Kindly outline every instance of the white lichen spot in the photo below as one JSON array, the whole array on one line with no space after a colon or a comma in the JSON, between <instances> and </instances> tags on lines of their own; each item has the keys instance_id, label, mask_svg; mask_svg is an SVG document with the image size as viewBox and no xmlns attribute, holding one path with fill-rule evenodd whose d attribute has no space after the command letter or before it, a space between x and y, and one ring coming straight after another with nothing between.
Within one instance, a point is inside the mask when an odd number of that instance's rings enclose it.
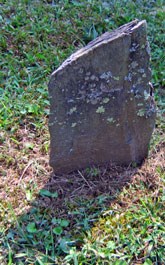
<instances>
[{"instance_id":1,"label":"white lichen spot","mask_svg":"<svg viewBox=\"0 0 165 265\"><path fill-rule=\"evenodd\" d=\"M117 122L116 127L119 127L121 125L118 123Z\"/></svg>"},{"instance_id":2,"label":"white lichen spot","mask_svg":"<svg viewBox=\"0 0 165 265\"><path fill-rule=\"evenodd\" d=\"M70 103L74 103L74 100L72 99L68 99L67 102Z\"/></svg>"},{"instance_id":3,"label":"white lichen spot","mask_svg":"<svg viewBox=\"0 0 165 265\"><path fill-rule=\"evenodd\" d=\"M108 118L107 119L108 123L114 123L116 121L112 118L114 117L110 117Z\"/></svg>"},{"instance_id":4,"label":"white lichen spot","mask_svg":"<svg viewBox=\"0 0 165 265\"><path fill-rule=\"evenodd\" d=\"M137 99L139 99L143 97L139 94L136 94L135 97Z\"/></svg>"},{"instance_id":5,"label":"white lichen spot","mask_svg":"<svg viewBox=\"0 0 165 265\"><path fill-rule=\"evenodd\" d=\"M130 52L135 52L136 50L139 46L139 44L135 43L133 43L131 49L130 47Z\"/></svg>"},{"instance_id":6,"label":"white lichen spot","mask_svg":"<svg viewBox=\"0 0 165 265\"><path fill-rule=\"evenodd\" d=\"M73 114L75 111L76 113L77 107L74 107L69 110L69 114Z\"/></svg>"},{"instance_id":7,"label":"white lichen spot","mask_svg":"<svg viewBox=\"0 0 165 265\"><path fill-rule=\"evenodd\" d=\"M131 68L135 69L138 65L139 64L135 61L134 61L130 64Z\"/></svg>"},{"instance_id":8,"label":"white lichen spot","mask_svg":"<svg viewBox=\"0 0 165 265\"><path fill-rule=\"evenodd\" d=\"M93 81L96 79L95 75L93 75L89 78Z\"/></svg>"},{"instance_id":9,"label":"white lichen spot","mask_svg":"<svg viewBox=\"0 0 165 265\"><path fill-rule=\"evenodd\" d=\"M86 82L84 82L84 83L80 88L79 94L80 93L82 93L81 89L82 90L84 90L86 86Z\"/></svg>"},{"instance_id":10,"label":"white lichen spot","mask_svg":"<svg viewBox=\"0 0 165 265\"><path fill-rule=\"evenodd\" d=\"M102 83L101 82L100 88L102 92L108 92L108 89L106 85Z\"/></svg>"},{"instance_id":11,"label":"white lichen spot","mask_svg":"<svg viewBox=\"0 0 165 265\"><path fill-rule=\"evenodd\" d=\"M112 77L112 73L109 71L107 72L105 72L100 75L100 79L105 79L106 80Z\"/></svg>"},{"instance_id":12,"label":"white lichen spot","mask_svg":"<svg viewBox=\"0 0 165 265\"><path fill-rule=\"evenodd\" d=\"M106 73L102 73L104 74L100 75L100 79L106 79Z\"/></svg>"},{"instance_id":13,"label":"white lichen spot","mask_svg":"<svg viewBox=\"0 0 165 265\"><path fill-rule=\"evenodd\" d=\"M48 126L52 126L57 122L52 122L48 124L50 125Z\"/></svg>"},{"instance_id":14,"label":"white lichen spot","mask_svg":"<svg viewBox=\"0 0 165 265\"><path fill-rule=\"evenodd\" d=\"M78 72L80 74L82 74L84 70L82 69L84 68L80 68Z\"/></svg>"},{"instance_id":15,"label":"white lichen spot","mask_svg":"<svg viewBox=\"0 0 165 265\"><path fill-rule=\"evenodd\" d=\"M105 104L109 102L110 99L106 97L106 98L103 99L103 103L105 103Z\"/></svg>"},{"instance_id":16,"label":"white lichen spot","mask_svg":"<svg viewBox=\"0 0 165 265\"><path fill-rule=\"evenodd\" d=\"M145 73L141 76L144 78L146 78L146 73Z\"/></svg>"},{"instance_id":17,"label":"white lichen spot","mask_svg":"<svg viewBox=\"0 0 165 265\"><path fill-rule=\"evenodd\" d=\"M71 127L73 128L76 127L77 123L72 123Z\"/></svg>"},{"instance_id":18,"label":"white lichen spot","mask_svg":"<svg viewBox=\"0 0 165 265\"><path fill-rule=\"evenodd\" d=\"M100 113L101 114L105 112L105 108L102 106L101 106L97 108L96 113Z\"/></svg>"},{"instance_id":19,"label":"white lichen spot","mask_svg":"<svg viewBox=\"0 0 165 265\"><path fill-rule=\"evenodd\" d=\"M119 81L120 77L119 79L119 76L115 76L112 78L116 81Z\"/></svg>"},{"instance_id":20,"label":"white lichen spot","mask_svg":"<svg viewBox=\"0 0 165 265\"><path fill-rule=\"evenodd\" d=\"M150 98L150 94L145 90L144 91L144 98L146 101Z\"/></svg>"},{"instance_id":21,"label":"white lichen spot","mask_svg":"<svg viewBox=\"0 0 165 265\"><path fill-rule=\"evenodd\" d=\"M140 76L137 81L137 84L141 84L142 80L142 78Z\"/></svg>"},{"instance_id":22,"label":"white lichen spot","mask_svg":"<svg viewBox=\"0 0 165 265\"><path fill-rule=\"evenodd\" d=\"M111 80L109 79L107 80L106 81L107 84L111 83Z\"/></svg>"},{"instance_id":23,"label":"white lichen spot","mask_svg":"<svg viewBox=\"0 0 165 265\"><path fill-rule=\"evenodd\" d=\"M88 87L93 88L97 86L95 85L97 84L93 83L88 85L90 86Z\"/></svg>"},{"instance_id":24,"label":"white lichen spot","mask_svg":"<svg viewBox=\"0 0 165 265\"><path fill-rule=\"evenodd\" d=\"M138 103L137 106L143 106L143 103Z\"/></svg>"},{"instance_id":25,"label":"white lichen spot","mask_svg":"<svg viewBox=\"0 0 165 265\"><path fill-rule=\"evenodd\" d=\"M143 109L139 109L137 113L137 116L142 117L145 115L145 110Z\"/></svg>"},{"instance_id":26,"label":"white lichen spot","mask_svg":"<svg viewBox=\"0 0 165 265\"><path fill-rule=\"evenodd\" d=\"M135 52L136 50L136 48L134 47L132 47L128 50L131 52Z\"/></svg>"},{"instance_id":27,"label":"white lichen spot","mask_svg":"<svg viewBox=\"0 0 165 265\"><path fill-rule=\"evenodd\" d=\"M146 71L142 68L141 68L137 71L140 73L144 73Z\"/></svg>"},{"instance_id":28,"label":"white lichen spot","mask_svg":"<svg viewBox=\"0 0 165 265\"><path fill-rule=\"evenodd\" d=\"M127 76L125 76L124 80L126 81L130 81L131 83L132 79L132 74L130 73L129 72Z\"/></svg>"},{"instance_id":29,"label":"white lichen spot","mask_svg":"<svg viewBox=\"0 0 165 265\"><path fill-rule=\"evenodd\" d=\"M123 89L118 87L116 88L111 89L112 92L119 92Z\"/></svg>"},{"instance_id":30,"label":"white lichen spot","mask_svg":"<svg viewBox=\"0 0 165 265\"><path fill-rule=\"evenodd\" d=\"M91 103L92 105L96 105L98 103L98 99L96 97L95 99L91 99Z\"/></svg>"},{"instance_id":31,"label":"white lichen spot","mask_svg":"<svg viewBox=\"0 0 165 265\"><path fill-rule=\"evenodd\" d=\"M150 49L149 44L147 42L146 51L149 56L151 52Z\"/></svg>"},{"instance_id":32,"label":"white lichen spot","mask_svg":"<svg viewBox=\"0 0 165 265\"><path fill-rule=\"evenodd\" d=\"M86 96L86 91L85 90L81 90L80 89L79 94L84 96L85 94Z\"/></svg>"},{"instance_id":33,"label":"white lichen spot","mask_svg":"<svg viewBox=\"0 0 165 265\"><path fill-rule=\"evenodd\" d=\"M87 72L86 75L89 76L91 75L91 72Z\"/></svg>"}]
</instances>

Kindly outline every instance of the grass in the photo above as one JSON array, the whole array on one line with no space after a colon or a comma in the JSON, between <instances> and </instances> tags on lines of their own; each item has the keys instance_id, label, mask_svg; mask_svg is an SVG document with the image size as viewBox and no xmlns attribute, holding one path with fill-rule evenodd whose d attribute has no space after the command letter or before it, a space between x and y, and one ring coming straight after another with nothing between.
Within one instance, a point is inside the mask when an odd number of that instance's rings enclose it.
<instances>
[{"instance_id":1,"label":"grass","mask_svg":"<svg viewBox=\"0 0 165 265\"><path fill-rule=\"evenodd\" d=\"M8 1L2 0L0 4L0 21L1 25L0 42L0 65L1 69L0 76L1 83L0 90L0 145L2 151L0 155L0 225L0 261L1 265L28 264L43 265L52 264L110 264L115 265L132 264L165 264L164 253L165 237L164 220L165 222L164 193L164 103L164 22L163 1L99 1L94 0L68 1L48 1L12 0ZM80 48L105 31L111 30L135 18L146 19L148 24L148 37L151 49L152 82L154 86L158 112L155 131L151 142L150 155L141 168L123 168L112 166L109 170L104 168L92 168L68 176L53 178L48 164L49 136L47 127L49 108L47 85L51 72L55 69L74 51Z\"/></svg>"}]
</instances>

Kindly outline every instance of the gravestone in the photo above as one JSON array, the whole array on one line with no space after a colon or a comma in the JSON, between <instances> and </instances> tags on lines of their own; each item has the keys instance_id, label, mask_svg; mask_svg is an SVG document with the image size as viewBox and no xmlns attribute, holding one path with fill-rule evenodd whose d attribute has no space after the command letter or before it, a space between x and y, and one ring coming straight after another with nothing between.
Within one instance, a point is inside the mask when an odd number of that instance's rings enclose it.
<instances>
[{"instance_id":1,"label":"gravestone","mask_svg":"<svg viewBox=\"0 0 165 265\"><path fill-rule=\"evenodd\" d=\"M146 22L135 20L111 32L105 33L91 42L85 47L72 54L52 75L49 83L50 109L49 127L50 133L50 164L53 168L55 173L68 173L72 171L92 166L107 165L111 162L122 165L128 165L132 162L141 163L148 153L148 147L155 121L155 106L153 102L152 89L150 84L151 72L149 67L150 51L146 35Z\"/></svg>"}]
</instances>

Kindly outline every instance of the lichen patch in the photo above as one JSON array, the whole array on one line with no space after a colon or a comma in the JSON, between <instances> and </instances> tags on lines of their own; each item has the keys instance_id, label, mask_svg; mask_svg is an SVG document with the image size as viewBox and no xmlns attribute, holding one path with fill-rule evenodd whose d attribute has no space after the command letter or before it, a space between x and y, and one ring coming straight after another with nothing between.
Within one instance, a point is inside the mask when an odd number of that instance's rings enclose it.
<instances>
[{"instance_id":1,"label":"lichen patch","mask_svg":"<svg viewBox=\"0 0 165 265\"><path fill-rule=\"evenodd\" d=\"M107 97L103 99L103 103L107 104L107 103L111 100Z\"/></svg>"},{"instance_id":2,"label":"lichen patch","mask_svg":"<svg viewBox=\"0 0 165 265\"><path fill-rule=\"evenodd\" d=\"M107 117L107 122L110 123L114 123L116 121L112 118L114 117L109 117L108 119Z\"/></svg>"},{"instance_id":3,"label":"lichen patch","mask_svg":"<svg viewBox=\"0 0 165 265\"><path fill-rule=\"evenodd\" d=\"M101 106L97 108L96 113L100 113L101 114L105 112L105 108L102 106Z\"/></svg>"},{"instance_id":4,"label":"lichen patch","mask_svg":"<svg viewBox=\"0 0 165 265\"><path fill-rule=\"evenodd\" d=\"M76 127L77 123L72 123L71 127L73 128Z\"/></svg>"},{"instance_id":5,"label":"lichen patch","mask_svg":"<svg viewBox=\"0 0 165 265\"><path fill-rule=\"evenodd\" d=\"M69 113L70 115L74 113L75 111L76 113L77 107L76 106L72 108L69 110Z\"/></svg>"}]
</instances>

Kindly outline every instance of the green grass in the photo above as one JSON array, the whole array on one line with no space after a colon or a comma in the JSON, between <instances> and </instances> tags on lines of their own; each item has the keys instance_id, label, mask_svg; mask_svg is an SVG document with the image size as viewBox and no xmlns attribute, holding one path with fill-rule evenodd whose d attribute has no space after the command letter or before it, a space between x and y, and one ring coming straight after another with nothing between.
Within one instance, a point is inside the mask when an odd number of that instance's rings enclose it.
<instances>
[{"instance_id":1,"label":"green grass","mask_svg":"<svg viewBox=\"0 0 165 265\"><path fill-rule=\"evenodd\" d=\"M156 89L156 94L159 99L160 89L163 85L164 55L163 51L164 43L163 27L164 27L162 1L135 1L112 1L108 4L102 4L102 1L57 1L54 5L46 3L47 1L23 1L2 1L0 15L1 25L2 23L0 40L1 52L1 90L1 119L0 126L6 129L11 130L28 120L36 125L41 121L43 116L48 114L48 105L47 84L50 73L59 66L62 61L76 49L80 47L104 32L115 28L136 18L141 19L146 19L148 23L148 33L152 54L152 62L153 82ZM36 116L38 120L36 123Z\"/></svg>"},{"instance_id":2,"label":"green grass","mask_svg":"<svg viewBox=\"0 0 165 265\"><path fill-rule=\"evenodd\" d=\"M128 264L161 265L165 264L164 254L165 236L164 224L165 218L164 195L164 163L163 154L165 93L164 92L164 53L165 39L164 32L165 24L163 0L147 1L143 0L135 1L103 1L89 0L71 1L67 0L59 1L2 0L0 4L0 65L1 69L0 74L0 144L2 151L0 155L1 170L0 185L0 263L4 265L27 264L43 265L52 264L78 264L82 265L93 264L104 264L121 265ZM136 18L147 20L148 28L148 37L151 48L151 58L152 78L158 110L155 133L152 139L150 157L141 169L134 173L129 185L124 184L122 188L112 181L112 195L105 192L93 195L92 193L81 197L75 197L64 200L60 208L61 198L60 192L47 187L51 170L48 165L49 136L47 126L47 122L49 111L49 103L47 86L50 74L73 52L100 35ZM91 189L88 181L105 175L100 169L95 168L86 170L84 177L87 181L87 188ZM83 181L81 175L74 177ZM111 173L106 172L105 176L109 177Z\"/></svg>"},{"instance_id":3,"label":"green grass","mask_svg":"<svg viewBox=\"0 0 165 265\"><path fill-rule=\"evenodd\" d=\"M113 196L106 194L98 196L94 198L89 197L68 201L62 202L67 211L59 218L60 213L55 212L59 210L55 208L51 211L50 207L45 208L41 204L42 197L58 199L59 193L42 189L39 191L40 199L35 199L32 203L32 198L26 197L31 203L32 208L20 216L17 216L10 202L5 206L8 213L8 220L4 219L4 224L1 228L1 241L3 257L1 264L81 264L148 264L164 264L165 261L164 256L165 232L164 224L165 218L165 192L164 187L165 179L165 175L163 171L163 158L159 157L159 161L157 161L157 155L153 155L134 176L130 184L126 185L121 192L115 192ZM6 263L2 263L5 258Z\"/></svg>"}]
</instances>

